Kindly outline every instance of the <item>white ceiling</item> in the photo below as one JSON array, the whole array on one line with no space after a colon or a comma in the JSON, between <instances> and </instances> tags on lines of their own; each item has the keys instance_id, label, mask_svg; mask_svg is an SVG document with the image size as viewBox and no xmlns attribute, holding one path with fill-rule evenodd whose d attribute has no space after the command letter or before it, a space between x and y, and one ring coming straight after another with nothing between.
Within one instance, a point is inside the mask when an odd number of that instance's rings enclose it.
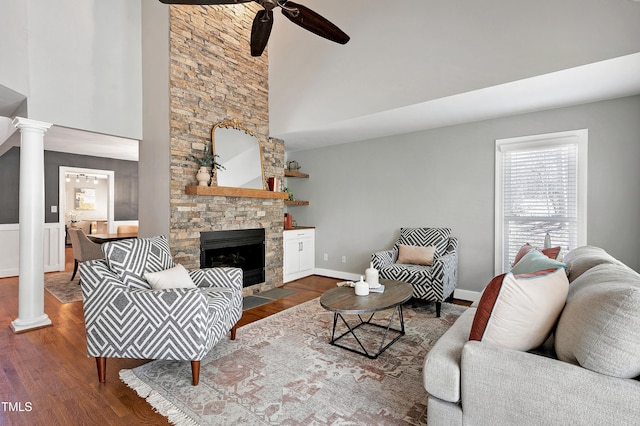
<instances>
[{"instance_id":1,"label":"white ceiling","mask_svg":"<svg viewBox=\"0 0 640 426\"><path fill-rule=\"evenodd\" d=\"M138 140L78 130L57 126L53 126L48 131L45 137L45 148L46 150L110 158L133 161L138 161Z\"/></svg>"},{"instance_id":2,"label":"white ceiling","mask_svg":"<svg viewBox=\"0 0 640 426\"><path fill-rule=\"evenodd\" d=\"M640 94L640 53L631 55L486 88L346 120L274 136L285 139L287 151L295 151L425 130L494 118Z\"/></svg>"}]
</instances>

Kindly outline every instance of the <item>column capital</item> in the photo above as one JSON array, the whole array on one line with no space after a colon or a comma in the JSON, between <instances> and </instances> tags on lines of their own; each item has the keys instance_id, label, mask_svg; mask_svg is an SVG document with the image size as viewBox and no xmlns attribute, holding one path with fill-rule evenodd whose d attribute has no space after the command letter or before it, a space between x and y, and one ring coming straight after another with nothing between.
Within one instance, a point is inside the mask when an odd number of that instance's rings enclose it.
<instances>
[{"instance_id":1,"label":"column capital","mask_svg":"<svg viewBox=\"0 0 640 426\"><path fill-rule=\"evenodd\" d=\"M13 125L20 130L25 129L41 130L44 134L52 125L52 123L48 123L34 120L20 117L16 117L12 122Z\"/></svg>"}]
</instances>

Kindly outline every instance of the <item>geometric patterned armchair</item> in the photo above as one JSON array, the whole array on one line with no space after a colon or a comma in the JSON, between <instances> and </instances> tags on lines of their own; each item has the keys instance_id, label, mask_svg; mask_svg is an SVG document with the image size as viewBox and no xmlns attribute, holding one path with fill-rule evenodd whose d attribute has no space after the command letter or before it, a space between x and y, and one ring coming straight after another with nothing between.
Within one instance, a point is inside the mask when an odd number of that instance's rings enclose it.
<instances>
[{"instance_id":1,"label":"geometric patterned armchair","mask_svg":"<svg viewBox=\"0 0 640 426\"><path fill-rule=\"evenodd\" d=\"M458 252L458 239L451 236L451 228L401 228L399 237L392 249L373 253L371 259L374 268L378 270L380 278L396 280L408 283L413 286L413 297L424 300L436 302L436 316L440 318L441 305L442 301L452 301L454 291L457 286ZM429 247L433 251L433 260L431 265L405 263L397 263L400 245L407 246Z\"/></svg>"},{"instance_id":2,"label":"geometric patterned armchair","mask_svg":"<svg viewBox=\"0 0 640 426\"><path fill-rule=\"evenodd\" d=\"M216 343L231 330L231 340L235 339L236 325L242 314L242 270L238 268L211 268L187 271L190 288L153 289L144 274L159 272L156 276L182 268L174 263L165 236L149 238L131 239L104 243L102 247L106 258L80 263L88 355L96 358L99 382L104 382L106 377L106 357L174 360L191 361L193 386L199 383L200 362Z\"/></svg>"}]
</instances>

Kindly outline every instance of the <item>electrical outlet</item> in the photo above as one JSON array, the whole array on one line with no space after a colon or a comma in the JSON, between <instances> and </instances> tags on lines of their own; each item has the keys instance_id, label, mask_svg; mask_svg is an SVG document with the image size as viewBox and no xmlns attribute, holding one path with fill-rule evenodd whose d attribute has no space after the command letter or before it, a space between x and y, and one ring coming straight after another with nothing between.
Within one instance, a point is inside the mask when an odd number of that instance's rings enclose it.
<instances>
[{"instance_id":1,"label":"electrical outlet","mask_svg":"<svg viewBox=\"0 0 640 426\"><path fill-rule=\"evenodd\" d=\"M342 263L346 263L347 261L346 256L342 256Z\"/></svg>"},{"instance_id":2,"label":"electrical outlet","mask_svg":"<svg viewBox=\"0 0 640 426\"><path fill-rule=\"evenodd\" d=\"M56 205L52 205L51 208L51 213L57 213L58 211L58 209Z\"/></svg>"},{"instance_id":3,"label":"electrical outlet","mask_svg":"<svg viewBox=\"0 0 640 426\"><path fill-rule=\"evenodd\" d=\"M327 253L324 253L323 259L325 260L323 261L328 261L329 259L329 257Z\"/></svg>"}]
</instances>

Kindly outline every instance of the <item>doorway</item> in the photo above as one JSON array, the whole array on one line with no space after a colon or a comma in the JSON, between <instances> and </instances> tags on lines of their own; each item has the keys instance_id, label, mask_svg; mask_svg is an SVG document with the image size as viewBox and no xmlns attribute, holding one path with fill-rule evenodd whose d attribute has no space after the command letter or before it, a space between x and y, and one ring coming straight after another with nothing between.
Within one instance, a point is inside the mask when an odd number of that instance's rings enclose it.
<instances>
[{"instance_id":1,"label":"doorway","mask_svg":"<svg viewBox=\"0 0 640 426\"><path fill-rule=\"evenodd\" d=\"M94 169L59 166L59 202L60 250L61 255L60 264L65 265L65 247L69 243L66 230L70 226L82 228L87 234L94 233L115 233L114 216L114 171Z\"/></svg>"}]
</instances>

